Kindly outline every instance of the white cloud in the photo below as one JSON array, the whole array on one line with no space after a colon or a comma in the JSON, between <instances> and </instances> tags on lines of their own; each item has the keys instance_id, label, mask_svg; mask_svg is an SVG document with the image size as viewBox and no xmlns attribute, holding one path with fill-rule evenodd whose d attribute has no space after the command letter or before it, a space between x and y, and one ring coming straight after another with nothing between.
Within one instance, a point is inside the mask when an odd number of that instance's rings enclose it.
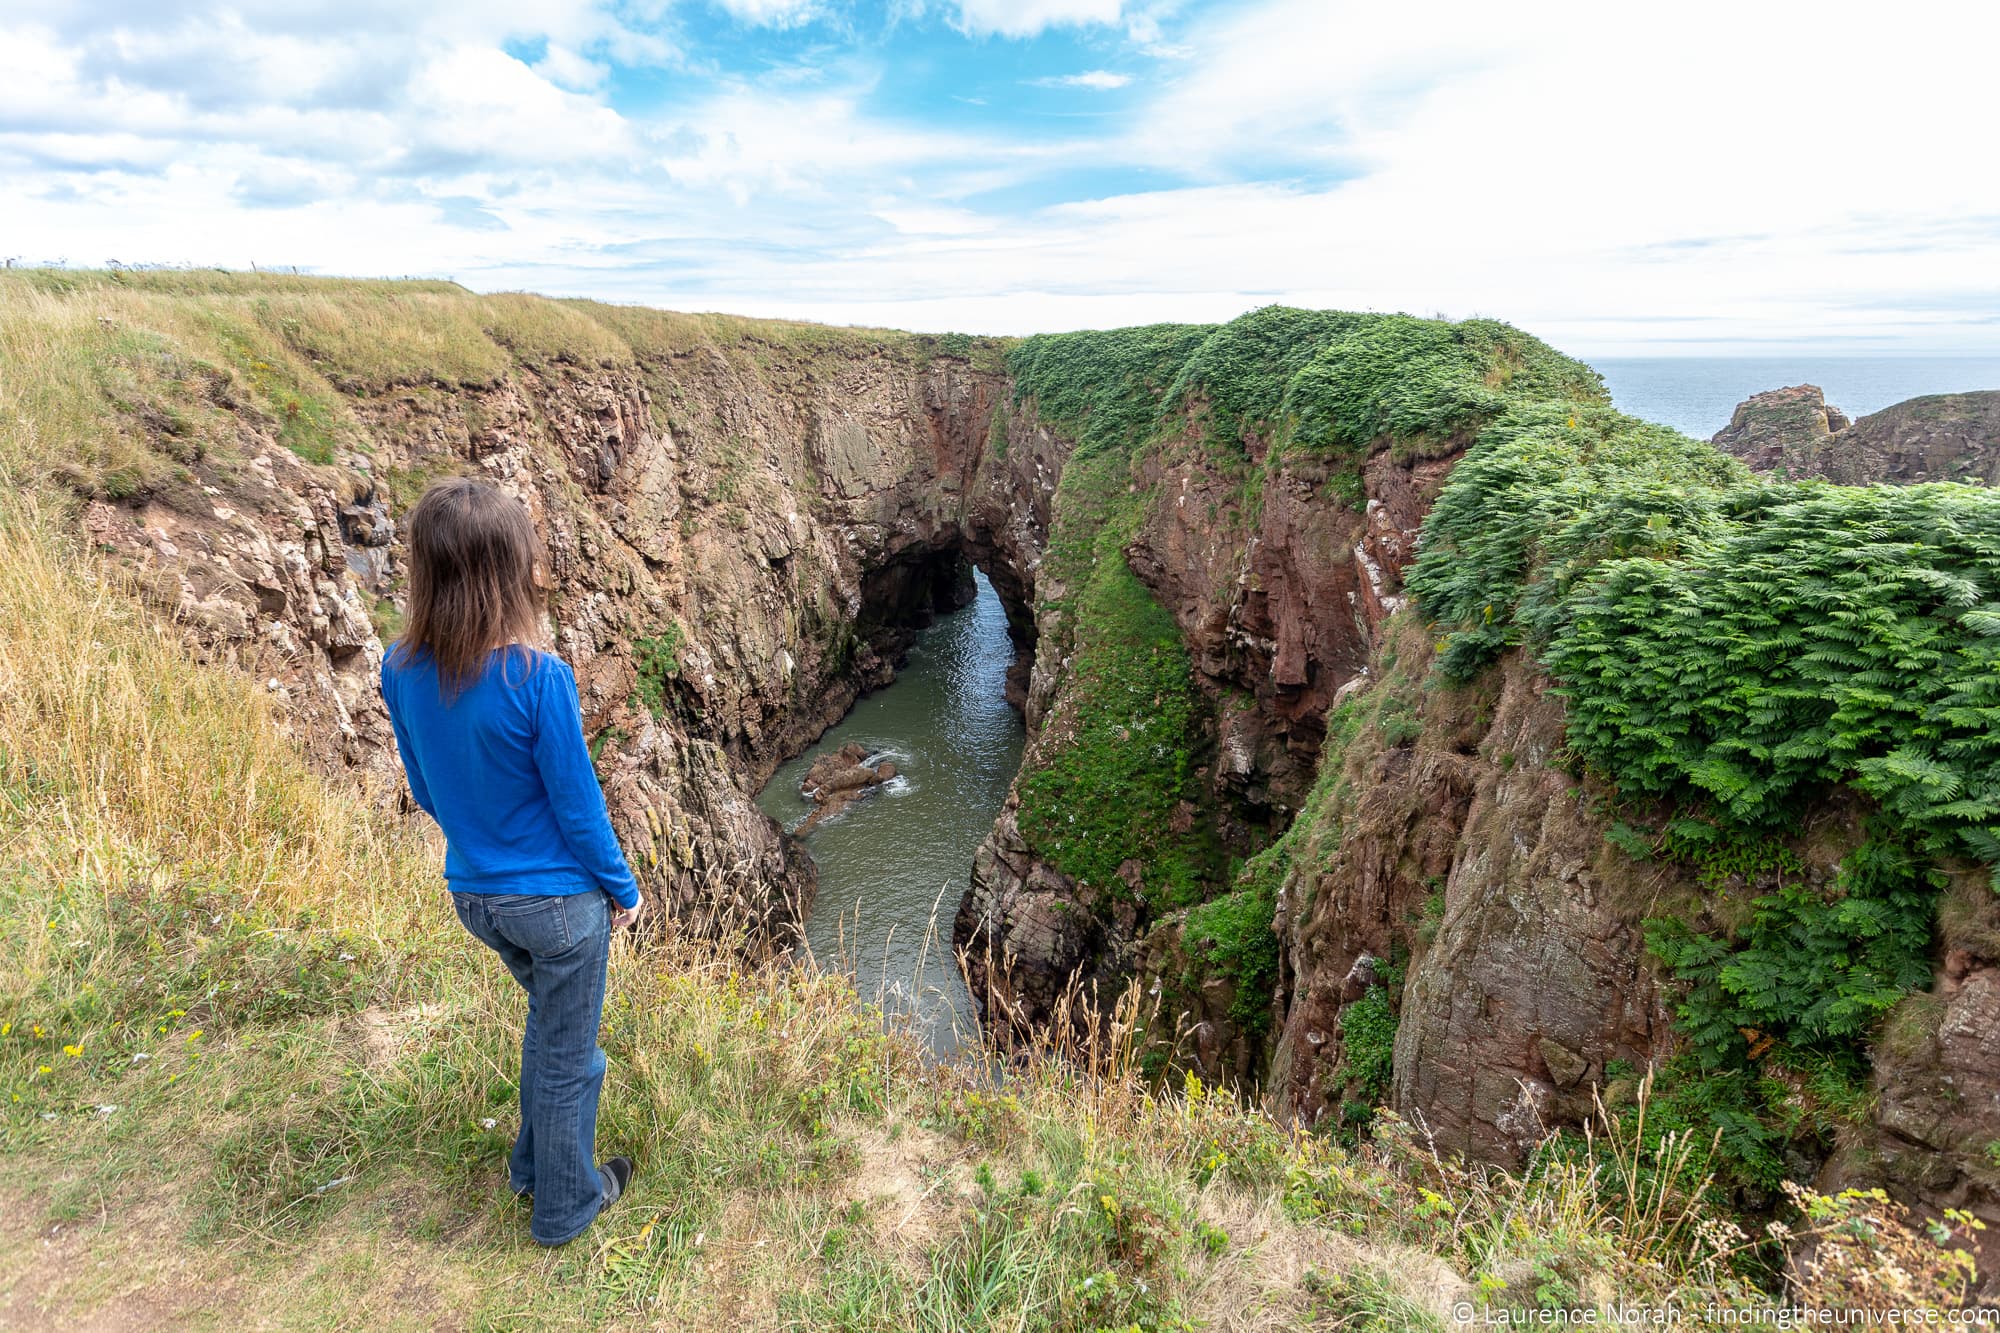
<instances>
[{"instance_id":1,"label":"white cloud","mask_svg":"<svg viewBox=\"0 0 2000 1333\"><path fill-rule=\"evenodd\" d=\"M822 14L821 0L713 0L724 10L741 22L776 27L789 27L809 22Z\"/></svg>"},{"instance_id":2,"label":"white cloud","mask_svg":"<svg viewBox=\"0 0 2000 1333\"><path fill-rule=\"evenodd\" d=\"M1101 91L1113 90L1127 86L1132 82L1131 75L1098 69L1066 75L1048 77L1034 81L1041 86L1078 88Z\"/></svg>"},{"instance_id":3,"label":"white cloud","mask_svg":"<svg viewBox=\"0 0 2000 1333\"><path fill-rule=\"evenodd\" d=\"M965 236L989 234L1001 225L998 219L972 210L931 206L923 201L891 200L880 201L873 209L874 216L887 223L898 232L910 236Z\"/></svg>"},{"instance_id":4,"label":"white cloud","mask_svg":"<svg viewBox=\"0 0 2000 1333\"><path fill-rule=\"evenodd\" d=\"M1578 351L1763 347L1767 341L1999 352L2000 219L2000 176L1979 169L1997 129L1981 59L2000 36L2000 14L1916 3L1895 16L1831 3L1806 24L1741 0L1684 0L1671 23L1576 0L1504 8L1473 0L1439 0L1419 12L1338 0L1264 0L1199 17L1111 0L971 0L930 14L978 33L1025 35L1063 24L1123 25L1090 41L1185 49L1081 125L1106 127L1093 138L1001 127L1002 96L984 114L890 117L876 108L902 72L840 66L812 81L703 75L632 0L612 13L585 0L442 0L432 6L245 0L205 21L180 6L138 6L108 18L100 0L91 22L59 16L0 32L0 184L9 202L0 246L28 259L293 263L329 272L452 274L480 288L517 287L748 313L1003 332L1231 315L1269 301L1506 318ZM611 106L605 69L637 62L674 65L672 97L644 113ZM1124 194L1036 208L1037 182L1059 171L1061 183L1119 180ZM1110 87L1095 69L1066 77L1077 87ZM774 17L805 4L740 0Z\"/></svg>"},{"instance_id":5,"label":"white cloud","mask_svg":"<svg viewBox=\"0 0 2000 1333\"><path fill-rule=\"evenodd\" d=\"M550 43L543 57L532 66L534 72L561 88L576 92L592 92L603 86L611 73L606 65L583 56L570 48Z\"/></svg>"},{"instance_id":6,"label":"white cloud","mask_svg":"<svg viewBox=\"0 0 2000 1333\"><path fill-rule=\"evenodd\" d=\"M622 116L588 97L561 89L518 60L498 50L467 47L447 51L421 68L409 88L410 106L421 118L423 138L411 153L445 152L476 160L510 159L570 167L582 160L624 157L637 147Z\"/></svg>"},{"instance_id":7,"label":"white cloud","mask_svg":"<svg viewBox=\"0 0 2000 1333\"><path fill-rule=\"evenodd\" d=\"M657 128L658 164L678 185L722 188L738 203L769 196L857 202L857 190L883 184L902 194L924 189L941 199L1011 181L1024 165L1058 156L1061 151L967 132L885 122L864 111L865 87L804 91L741 84L700 102L672 125Z\"/></svg>"},{"instance_id":8,"label":"white cloud","mask_svg":"<svg viewBox=\"0 0 2000 1333\"><path fill-rule=\"evenodd\" d=\"M969 34L1023 38L1036 36L1050 27L1114 24L1120 20L1123 0L958 0L959 26Z\"/></svg>"}]
</instances>

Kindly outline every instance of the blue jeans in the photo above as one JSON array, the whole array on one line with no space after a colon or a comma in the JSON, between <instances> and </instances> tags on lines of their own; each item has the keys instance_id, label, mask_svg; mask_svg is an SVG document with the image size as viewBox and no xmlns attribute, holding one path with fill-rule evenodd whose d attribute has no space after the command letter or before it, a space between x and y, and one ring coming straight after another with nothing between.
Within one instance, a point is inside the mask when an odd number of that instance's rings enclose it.
<instances>
[{"instance_id":1,"label":"blue jeans","mask_svg":"<svg viewBox=\"0 0 2000 1333\"><path fill-rule=\"evenodd\" d=\"M615 1186L596 1165L594 1150L597 1110L607 1059L597 1044L607 977L611 900L600 890L569 896L452 893L455 910L465 929L496 952L528 996L519 1081L521 1127L510 1160L510 1183L516 1193L534 1192L530 1232L541 1245L559 1245L582 1233L615 1193Z\"/></svg>"}]
</instances>

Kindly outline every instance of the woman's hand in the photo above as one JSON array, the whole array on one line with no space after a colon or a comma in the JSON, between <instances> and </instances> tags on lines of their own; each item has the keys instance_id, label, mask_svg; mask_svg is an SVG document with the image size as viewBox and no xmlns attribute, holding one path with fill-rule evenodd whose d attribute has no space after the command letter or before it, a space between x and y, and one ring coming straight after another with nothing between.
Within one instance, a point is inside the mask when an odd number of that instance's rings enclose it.
<instances>
[{"instance_id":1,"label":"woman's hand","mask_svg":"<svg viewBox=\"0 0 2000 1333\"><path fill-rule=\"evenodd\" d=\"M610 927L614 930L635 925L643 915L645 907L643 896L634 906L628 909L615 907L610 919Z\"/></svg>"}]
</instances>

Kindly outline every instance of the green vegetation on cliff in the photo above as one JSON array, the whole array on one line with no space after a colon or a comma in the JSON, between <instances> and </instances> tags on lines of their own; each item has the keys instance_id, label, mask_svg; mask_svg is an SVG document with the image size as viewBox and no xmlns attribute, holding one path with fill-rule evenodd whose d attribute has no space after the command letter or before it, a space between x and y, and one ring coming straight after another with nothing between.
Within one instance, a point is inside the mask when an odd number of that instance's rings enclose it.
<instances>
[{"instance_id":1,"label":"green vegetation on cliff","mask_svg":"<svg viewBox=\"0 0 2000 1333\"><path fill-rule=\"evenodd\" d=\"M1441 670L1464 676L1510 644L1528 644L1564 687L1570 744L1632 796L1670 796L1752 832L1785 826L1807 801L1844 782L1869 795L1928 852L2000 859L2000 496L1962 485L1850 488L1754 481L1714 449L1612 412L1556 404L1509 415L1459 465L1433 511L1408 586L1442 630Z\"/></svg>"},{"instance_id":2,"label":"green vegetation on cliff","mask_svg":"<svg viewBox=\"0 0 2000 1333\"><path fill-rule=\"evenodd\" d=\"M1070 434L1084 452L1182 434L1189 419L1207 417L1210 437L1240 444L1250 435L1280 446L1293 442L1319 452L1364 453L1375 441L1441 441L1475 428L1514 403L1554 397L1601 403L1604 391L1594 371L1507 325L1485 319L1460 322L1271 306L1221 325L1168 325L1024 338L1007 358L1019 393L1035 398L1045 420Z\"/></svg>"},{"instance_id":3,"label":"green vegetation on cliff","mask_svg":"<svg viewBox=\"0 0 2000 1333\"><path fill-rule=\"evenodd\" d=\"M1838 1117L1865 1103L1866 1049L1885 1013L1931 980L1937 897L1953 862L2000 863L2000 497L1972 486L1846 487L1758 479L1712 447L1592 404L1557 401L1521 404L1487 426L1434 505L1407 585L1437 633L1439 671L1469 678L1510 647L1532 652L1564 696L1569 751L1613 787L1626 812L1614 839L1636 857L1674 860L1699 872L1711 900L1649 923L1649 945L1684 987L1674 1007L1692 1059L1677 1068L1666 1103L1690 1108L1694 1124L1721 1129L1733 1174L1768 1189L1780 1180L1788 1138L1829 1141L1831 1129L1799 1109L1822 1106ZM1830 884L1811 884L1783 841L1843 787L1865 796L1876 812ZM1703 1088L1705 1080L1776 1090L1752 1096Z\"/></svg>"},{"instance_id":4,"label":"green vegetation on cliff","mask_svg":"<svg viewBox=\"0 0 2000 1333\"><path fill-rule=\"evenodd\" d=\"M1827 895L1782 881L1753 904L1748 924L1732 939L1692 936L1677 922L1655 929L1663 957L1694 987L1680 1009L1692 1039L1714 1058L1744 1051L1747 1030L1801 1045L1849 1048L1895 1000L1925 979L1937 877L1921 857L2000 858L2000 497L1964 486L1846 488L1755 480L1712 448L1606 410L1547 403L1503 417L1459 465L1432 512L1408 586L1440 628L1440 670L1464 676L1516 643L1535 651L1566 697L1568 745L1629 799L1661 798L1715 826L1713 835L1660 839L1659 851L1705 865L1795 825L1808 806L1844 784L1874 799L1883 833L1855 855Z\"/></svg>"},{"instance_id":5,"label":"green vegetation on cliff","mask_svg":"<svg viewBox=\"0 0 2000 1333\"><path fill-rule=\"evenodd\" d=\"M1279 974L1279 947L1272 925L1277 884L1271 874L1247 874L1241 886L1188 911L1182 933L1189 954L1204 963L1211 973L1226 978L1233 994L1229 1018L1252 1042L1260 1041L1270 1029L1272 1012L1271 995Z\"/></svg>"},{"instance_id":6,"label":"green vegetation on cliff","mask_svg":"<svg viewBox=\"0 0 2000 1333\"><path fill-rule=\"evenodd\" d=\"M1048 725L1058 743L1043 746L1041 761L1021 778L1020 830L1059 870L1101 891L1118 889L1120 864L1135 860L1149 890L1170 906L1199 901L1213 875L1215 857L1195 824L1194 748L1201 742L1196 697L1186 648L1172 619L1114 550L1093 573L1075 605L1080 624L1089 627L1077 642L1067 695Z\"/></svg>"},{"instance_id":7,"label":"green vegetation on cliff","mask_svg":"<svg viewBox=\"0 0 2000 1333\"><path fill-rule=\"evenodd\" d=\"M1043 420L1072 438L1080 456L1138 443L1158 426L1163 396L1189 355L1211 331L1211 326L1155 325L1109 331L1046 335L1025 339L1009 351L1008 366L1020 395L1034 397Z\"/></svg>"},{"instance_id":8,"label":"green vegetation on cliff","mask_svg":"<svg viewBox=\"0 0 2000 1333\"><path fill-rule=\"evenodd\" d=\"M1304 457L1331 465L1330 494L1358 495L1358 468L1371 452L1466 450L1429 517L1407 586L1436 632L1435 668L1447 683L1475 678L1509 648L1531 652L1565 697L1568 754L1613 786L1629 849L1696 868L1712 901L1678 905L1647 932L1656 956L1685 984L1676 1008L1697 1067L1718 1078L1783 1058L1809 1078L1852 1086L1865 1069L1862 1051L1883 1014L1928 978L1941 871L1962 860L2000 864L2000 498L1963 486L1841 488L1758 479L1713 447L1614 411L1593 372L1505 325L1267 308L1219 326L1159 327L1023 340L1009 357L1019 392L1080 443L1079 458L1118 460L1067 475L1058 494L1049 568L1070 592L1062 633L1080 663L1116 620L1084 591L1108 568L1129 579L1121 554L1157 499L1138 485L1154 455L1205 449L1222 475L1241 475L1247 515L1268 476ZM1314 860L1290 833L1232 890L1211 882L1190 954L1233 981L1265 974L1265 942L1233 926L1268 878L1310 884ZM1817 886L1755 854L1844 787L1874 807L1871 834L1831 882ZM1181 791L1184 748L1119 753L1120 719L1108 714L1043 753L1040 763L1119 772L1116 790ZM1076 873L1073 848L1050 848L1049 787L1025 781L1022 828L1056 865ZM1125 850L1144 862L1144 844L1099 815L1090 874L1099 883ZM1423 728L1414 711L1377 719L1398 745ZM1071 683L1056 694L1092 717L1090 692ZM1330 818L1317 792L1293 830ZM1322 783L1341 762L1337 735L1322 758ZM1198 754L1206 708L1183 731Z\"/></svg>"},{"instance_id":9,"label":"green vegetation on cliff","mask_svg":"<svg viewBox=\"0 0 2000 1333\"><path fill-rule=\"evenodd\" d=\"M1097 888L1109 888L1119 864L1132 859L1168 907L1199 901L1222 888L1202 787L1192 776L1212 728L1192 684L1181 632L1130 572L1123 554L1154 501L1138 481L1149 452L1194 441L1247 468L1246 495L1282 465L1290 448L1342 456L1351 475L1379 441L1416 448L1461 436L1526 394L1602 395L1595 373L1514 329L1487 320L1462 323L1272 306L1221 325L1164 325L1025 338L1008 355L1018 394L1033 399L1042 420L1077 442L1059 484L1043 579L1046 600L1066 611L1057 633L1075 647L1046 742L1035 748L1022 783L1021 831L1050 864ZM1264 944L1225 948L1228 969L1263 976ZM1248 464L1241 451L1252 435L1270 445L1261 464Z\"/></svg>"},{"instance_id":10,"label":"green vegetation on cliff","mask_svg":"<svg viewBox=\"0 0 2000 1333\"><path fill-rule=\"evenodd\" d=\"M1192 1081L1172 1093L1138 1087L1121 1044L1090 1065L1044 1058L1015 1066L999 1089L972 1067L935 1064L837 980L797 966L751 967L700 943L663 938L615 952L602 1040L611 1058L599 1135L639 1160L635 1186L579 1243L541 1252L505 1188L520 994L435 897L437 854L421 834L308 771L253 682L196 662L42 513L13 498L0 510L0 909L0 1313L8 1324L82 1323L131 1309L186 1327L710 1327L875 1330L1200 1328L1252 1315L1262 1329L1321 1327L1392 1309L1413 1328L1440 1328L1454 1299L1517 1310L1538 1300L1500 1280L1550 1247L1566 1254L1565 1280L1659 1300L1760 1300L1723 1246L1679 1221L1612 1234L1590 1224L1602 1188L1636 1198L1656 1150L1629 1142L1577 1174L1481 1172L1425 1155L1394 1120L1352 1151L1291 1132ZM1880 1264L1917 1237L1893 1212L1864 1257ZM1930 1247L1923 1276L1948 1293L1954 1270Z\"/></svg>"}]
</instances>

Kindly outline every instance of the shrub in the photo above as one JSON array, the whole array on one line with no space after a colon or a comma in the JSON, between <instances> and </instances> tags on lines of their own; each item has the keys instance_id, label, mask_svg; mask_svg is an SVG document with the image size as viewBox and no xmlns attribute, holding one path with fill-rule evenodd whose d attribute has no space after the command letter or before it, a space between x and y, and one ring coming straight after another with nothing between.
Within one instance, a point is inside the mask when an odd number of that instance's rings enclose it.
<instances>
[{"instance_id":1,"label":"shrub","mask_svg":"<svg viewBox=\"0 0 2000 1333\"><path fill-rule=\"evenodd\" d=\"M1210 972L1227 978L1234 991L1229 1018L1252 1043L1261 1039L1271 1025L1272 993L1278 977L1279 949L1273 927L1276 882L1269 874L1249 876L1246 885L1189 911L1182 934L1190 955L1204 963Z\"/></svg>"},{"instance_id":2,"label":"shrub","mask_svg":"<svg viewBox=\"0 0 2000 1333\"><path fill-rule=\"evenodd\" d=\"M1927 983L1935 897L1943 878L1907 847L1878 834L1849 855L1835 884L1822 895L1796 876L1754 901L1749 925L1732 936L1705 934L1674 918L1649 922L1648 945L1688 988L1675 1007L1682 1029L1707 1066L1743 1063L1776 1043L1805 1050L1851 1050L1906 993Z\"/></svg>"},{"instance_id":3,"label":"shrub","mask_svg":"<svg viewBox=\"0 0 2000 1333\"><path fill-rule=\"evenodd\" d=\"M1386 1103L1393 1070L1393 1050L1399 1019L1391 1000L1390 988L1386 983L1372 986L1359 999L1344 1007L1339 1016L1345 1060L1345 1070L1350 1086L1357 1090L1371 1107Z\"/></svg>"},{"instance_id":4,"label":"shrub","mask_svg":"<svg viewBox=\"0 0 2000 1333\"><path fill-rule=\"evenodd\" d=\"M1023 340L1010 351L1007 364L1019 395L1034 397L1042 420L1071 437L1081 456L1140 441L1159 421L1162 395L1191 352L1215 326L1162 324L1110 331L1041 335Z\"/></svg>"},{"instance_id":5,"label":"shrub","mask_svg":"<svg viewBox=\"0 0 2000 1333\"><path fill-rule=\"evenodd\" d=\"M668 684L680 671L679 650L683 641L683 631L677 623L669 623L657 635L635 639L633 643L633 658L637 676L637 696L641 704L656 718L663 717L668 709Z\"/></svg>"}]
</instances>

